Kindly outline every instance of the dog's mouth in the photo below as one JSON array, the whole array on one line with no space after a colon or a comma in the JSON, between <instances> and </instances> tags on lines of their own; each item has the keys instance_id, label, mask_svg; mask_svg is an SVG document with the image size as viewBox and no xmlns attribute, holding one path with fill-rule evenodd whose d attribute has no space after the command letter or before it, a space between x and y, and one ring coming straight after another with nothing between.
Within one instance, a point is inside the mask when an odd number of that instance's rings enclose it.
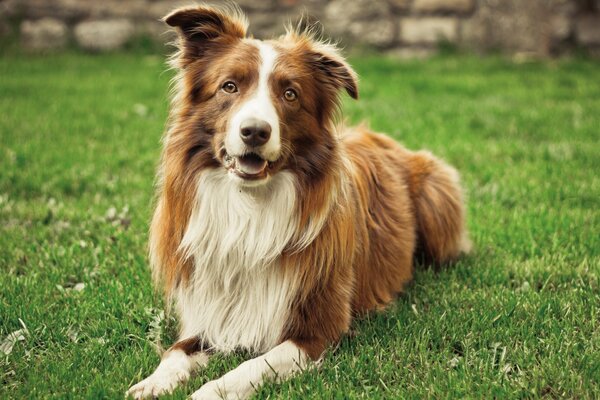
<instances>
[{"instance_id":1,"label":"dog's mouth","mask_svg":"<svg viewBox=\"0 0 600 400\"><path fill-rule=\"evenodd\" d=\"M272 162L268 161L257 154L252 152L237 156L232 156L228 154L225 154L224 159L225 167L231 172L242 179L251 180L258 180L266 178L268 174L268 170L272 167Z\"/></svg>"}]
</instances>

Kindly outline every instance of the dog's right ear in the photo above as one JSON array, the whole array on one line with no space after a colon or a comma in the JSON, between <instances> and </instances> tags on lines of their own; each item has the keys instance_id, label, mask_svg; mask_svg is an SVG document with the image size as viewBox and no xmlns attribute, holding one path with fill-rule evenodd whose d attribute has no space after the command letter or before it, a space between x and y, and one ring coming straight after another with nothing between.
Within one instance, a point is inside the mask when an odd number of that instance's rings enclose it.
<instances>
[{"instance_id":1,"label":"dog's right ear","mask_svg":"<svg viewBox=\"0 0 600 400\"><path fill-rule=\"evenodd\" d=\"M176 28L180 38L179 48L180 48L179 60L182 67L195 59L202 57L215 42L224 43L242 39L246 36L248 24L247 19L240 9L232 7L228 8L216 8L204 6L189 8L182 8L174 11L162 19L169 26Z\"/></svg>"}]
</instances>

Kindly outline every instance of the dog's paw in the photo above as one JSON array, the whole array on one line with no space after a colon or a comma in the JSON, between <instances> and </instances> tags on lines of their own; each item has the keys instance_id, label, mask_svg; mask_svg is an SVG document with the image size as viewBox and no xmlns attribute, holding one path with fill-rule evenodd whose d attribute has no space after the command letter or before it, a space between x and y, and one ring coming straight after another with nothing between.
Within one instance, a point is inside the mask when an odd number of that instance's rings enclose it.
<instances>
[{"instance_id":1,"label":"dog's paw","mask_svg":"<svg viewBox=\"0 0 600 400\"><path fill-rule=\"evenodd\" d=\"M248 391L244 386L234 385L226 385L222 378L216 380L210 381L205 384L198 390L192 394L191 399L194 400L241 400L248 399L253 393L252 387L250 386Z\"/></svg>"},{"instance_id":2,"label":"dog's paw","mask_svg":"<svg viewBox=\"0 0 600 400\"><path fill-rule=\"evenodd\" d=\"M228 399L226 391L222 384L220 386L218 380L214 380L206 383L198 390L192 394L191 399L194 400L213 400Z\"/></svg>"},{"instance_id":3,"label":"dog's paw","mask_svg":"<svg viewBox=\"0 0 600 400\"><path fill-rule=\"evenodd\" d=\"M126 397L132 396L135 399L141 399L157 397L166 393L169 393L175 389L179 383L185 380L189 377L189 374L181 371L167 371L161 372L157 371L151 375L130 388L126 393Z\"/></svg>"}]
</instances>

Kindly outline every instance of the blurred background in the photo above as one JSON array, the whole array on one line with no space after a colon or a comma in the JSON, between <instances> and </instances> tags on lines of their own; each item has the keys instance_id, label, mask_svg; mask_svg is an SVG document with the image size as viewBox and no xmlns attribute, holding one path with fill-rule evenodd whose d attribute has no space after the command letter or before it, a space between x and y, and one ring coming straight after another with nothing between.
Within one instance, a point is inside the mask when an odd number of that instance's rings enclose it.
<instances>
[{"instance_id":1,"label":"blurred background","mask_svg":"<svg viewBox=\"0 0 600 400\"><path fill-rule=\"evenodd\" d=\"M328 35L342 40L344 46L380 52L401 58L420 58L429 56L444 48L462 48L478 52L500 52L525 56L545 57L582 52L595 56L600 56L600 0L239 0L239 4L249 15L251 33L260 38L271 37L282 32L284 23L295 18L304 11L322 21ZM77 47L91 51L107 51L137 44L165 43L169 38L164 25L158 20L178 5L190 5L191 1L147 0L0 0L0 36L5 44L21 47L30 51L53 51L68 47Z\"/></svg>"}]
</instances>

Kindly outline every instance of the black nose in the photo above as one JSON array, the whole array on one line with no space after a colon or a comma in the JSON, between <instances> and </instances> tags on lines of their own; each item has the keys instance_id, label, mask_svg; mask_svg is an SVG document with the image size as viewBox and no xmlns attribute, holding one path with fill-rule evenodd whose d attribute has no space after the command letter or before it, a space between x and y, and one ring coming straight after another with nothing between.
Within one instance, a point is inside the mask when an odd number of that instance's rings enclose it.
<instances>
[{"instance_id":1,"label":"black nose","mask_svg":"<svg viewBox=\"0 0 600 400\"><path fill-rule=\"evenodd\" d=\"M269 123L265 121L254 118L249 118L242 122L240 129L241 129L240 134L242 139L245 144L255 147L263 145L269 140L271 132L271 127Z\"/></svg>"}]
</instances>

